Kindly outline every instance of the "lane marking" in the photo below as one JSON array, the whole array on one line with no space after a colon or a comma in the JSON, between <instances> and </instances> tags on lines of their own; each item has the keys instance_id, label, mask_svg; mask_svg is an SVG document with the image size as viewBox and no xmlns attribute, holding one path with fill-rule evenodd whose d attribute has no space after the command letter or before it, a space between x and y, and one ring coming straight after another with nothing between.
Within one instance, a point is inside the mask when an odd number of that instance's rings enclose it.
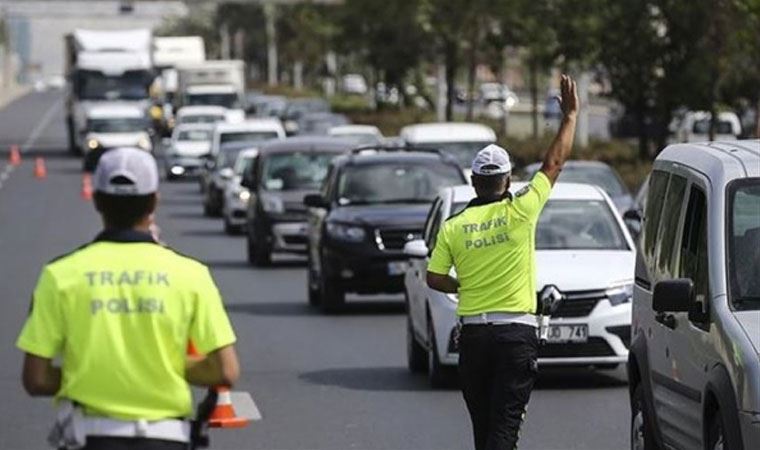
<instances>
[{"instance_id":1,"label":"lane marking","mask_svg":"<svg viewBox=\"0 0 760 450\"><path fill-rule=\"evenodd\" d=\"M44 131L49 125L54 116L63 105L64 101L64 98L58 98L48 109L41 118L24 143L19 149L19 152L23 154L27 150L31 148L36 142ZM15 168L13 165L7 164L0 174L0 190L10 177Z\"/></svg>"}]
</instances>

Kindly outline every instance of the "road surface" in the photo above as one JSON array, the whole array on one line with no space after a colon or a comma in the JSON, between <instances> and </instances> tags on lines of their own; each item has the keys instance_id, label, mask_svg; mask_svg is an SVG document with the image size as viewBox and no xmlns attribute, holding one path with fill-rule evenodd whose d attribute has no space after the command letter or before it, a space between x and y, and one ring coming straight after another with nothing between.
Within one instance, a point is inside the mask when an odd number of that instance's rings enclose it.
<instances>
[{"instance_id":1,"label":"road surface","mask_svg":"<svg viewBox=\"0 0 760 450\"><path fill-rule=\"evenodd\" d=\"M298 259L282 259L271 268L253 270L245 263L244 238L224 236L221 221L203 217L196 183L162 184L159 218L163 239L180 251L204 261L213 271L239 339L238 348L243 369L238 389L251 391L265 418L244 430L216 431L212 434L213 449L471 449L470 423L458 390L431 390L423 376L412 376L405 368L404 320L402 303L393 298L353 304L344 315L324 316L307 307L304 266ZM44 440L53 417L52 401L27 397L20 386L21 353L13 346L28 309L30 294L43 263L93 238L100 227L91 203L80 199L80 161L66 154L60 91L29 94L0 110L0 174L7 173L0 187L0 397L0 449L45 448ZM625 379L622 369L611 373L578 370L543 372L531 401L522 434L520 449L562 450L575 449L627 449L629 416ZM11 173L5 170L9 144L23 145L23 164ZM41 181L33 178L33 160L35 156L45 157L49 177Z\"/></svg>"}]
</instances>

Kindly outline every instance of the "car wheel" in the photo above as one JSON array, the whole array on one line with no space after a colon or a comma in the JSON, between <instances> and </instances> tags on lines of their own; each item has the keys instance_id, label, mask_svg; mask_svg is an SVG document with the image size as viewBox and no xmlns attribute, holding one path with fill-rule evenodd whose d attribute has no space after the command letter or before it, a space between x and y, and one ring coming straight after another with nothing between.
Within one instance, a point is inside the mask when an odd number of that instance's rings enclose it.
<instances>
[{"instance_id":1,"label":"car wheel","mask_svg":"<svg viewBox=\"0 0 760 450\"><path fill-rule=\"evenodd\" d=\"M452 380L453 371L452 369L441 364L437 349L435 332L432 320L429 316L428 319L428 335L429 349L427 352L427 368L428 376L431 387L436 388L440 388L449 386Z\"/></svg>"},{"instance_id":2,"label":"car wheel","mask_svg":"<svg viewBox=\"0 0 760 450\"><path fill-rule=\"evenodd\" d=\"M250 234L247 239L248 260L250 264L261 267L268 266L271 262L271 251L264 243L257 244L256 241L263 243L264 239L258 239L255 241L251 239Z\"/></svg>"},{"instance_id":3,"label":"car wheel","mask_svg":"<svg viewBox=\"0 0 760 450\"><path fill-rule=\"evenodd\" d=\"M316 280L316 276L311 259L309 255L307 265L307 285L308 301L311 306L319 306L321 302L321 297L320 286L318 280Z\"/></svg>"},{"instance_id":4,"label":"car wheel","mask_svg":"<svg viewBox=\"0 0 760 450\"><path fill-rule=\"evenodd\" d=\"M324 312L331 313L339 312L343 307L345 303L345 293L341 287L338 284L337 280L328 278L323 275L320 280L320 289L321 305Z\"/></svg>"},{"instance_id":5,"label":"car wheel","mask_svg":"<svg viewBox=\"0 0 760 450\"><path fill-rule=\"evenodd\" d=\"M644 450L657 449L653 436L652 430L650 429L649 422L644 405L643 389L641 383L635 387L631 401L631 416L630 439L631 450Z\"/></svg>"},{"instance_id":6,"label":"car wheel","mask_svg":"<svg viewBox=\"0 0 760 450\"><path fill-rule=\"evenodd\" d=\"M711 419L708 432L708 437L706 449L711 450L722 450L735 448L733 445L729 445L725 430L725 428L720 410L716 410Z\"/></svg>"},{"instance_id":7,"label":"car wheel","mask_svg":"<svg viewBox=\"0 0 760 450\"><path fill-rule=\"evenodd\" d=\"M406 334L407 356L408 368L413 373L426 373L428 366L428 353L424 347L418 342L413 330L413 327L411 317L407 314L407 330Z\"/></svg>"}]
</instances>

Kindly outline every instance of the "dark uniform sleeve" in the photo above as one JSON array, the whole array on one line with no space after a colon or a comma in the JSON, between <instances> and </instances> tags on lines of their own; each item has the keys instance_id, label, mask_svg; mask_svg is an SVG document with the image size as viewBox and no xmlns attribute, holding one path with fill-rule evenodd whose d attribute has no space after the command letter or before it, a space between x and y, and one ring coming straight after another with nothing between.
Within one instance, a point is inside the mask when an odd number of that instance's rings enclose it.
<instances>
[{"instance_id":1,"label":"dark uniform sleeve","mask_svg":"<svg viewBox=\"0 0 760 450\"><path fill-rule=\"evenodd\" d=\"M221 296L207 268L204 268L199 282L198 295L194 317L190 330L190 338L200 353L206 354L234 343L236 338L230 322L223 305Z\"/></svg>"},{"instance_id":2,"label":"dark uniform sleeve","mask_svg":"<svg viewBox=\"0 0 760 450\"><path fill-rule=\"evenodd\" d=\"M23 351L40 357L52 359L61 352L65 338L65 322L62 310L62 295L58 290L55 279L47 267L41 273L33 294L31 311L18 338L16 346Z\"/></svg>"}]
</instances>

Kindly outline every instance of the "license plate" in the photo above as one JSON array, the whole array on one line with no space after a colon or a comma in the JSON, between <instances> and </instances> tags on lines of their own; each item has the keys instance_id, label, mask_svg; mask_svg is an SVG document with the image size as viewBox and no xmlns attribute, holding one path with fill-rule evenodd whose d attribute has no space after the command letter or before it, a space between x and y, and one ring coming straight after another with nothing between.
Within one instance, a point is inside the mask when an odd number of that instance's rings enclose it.
<instances>
[{"instance_id":1,"label":"license plate","mask_svg":"<svg viewBox=\"0 0 760 450\"><path fill-rule=\"evenodd\" d=\"M568 342L579 343L587 342L588 338L588 326L584 324L582 325L550 325L548 331L547 342L554 343L564 343Z\"/></svg>"},{"instance_id":2,"label":"license plate","mask_svg":"<svg viewBox=\"0 0 760 450\"><path fill-rule=\"evenodd\" d=\"M388 263L388 271L389 275L400 275L405 273L408 267L408 263L404 261L394 261Z\"/></svg>"}]
</instances>

